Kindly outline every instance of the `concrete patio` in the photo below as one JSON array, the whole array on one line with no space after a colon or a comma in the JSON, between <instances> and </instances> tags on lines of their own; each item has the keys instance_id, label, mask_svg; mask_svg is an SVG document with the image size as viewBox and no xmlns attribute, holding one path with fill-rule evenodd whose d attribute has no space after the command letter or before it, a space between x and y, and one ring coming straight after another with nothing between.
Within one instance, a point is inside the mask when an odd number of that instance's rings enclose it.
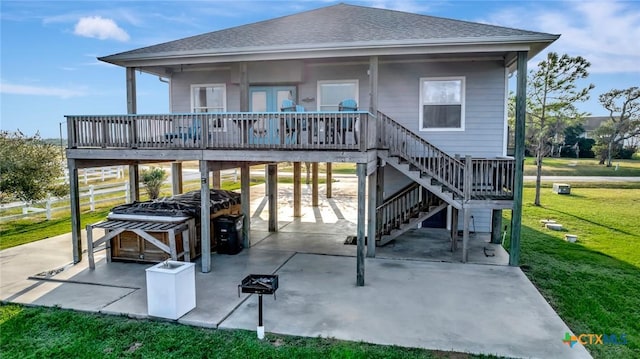
<instances>
[{"instance_id":1,"label":"concrete patio","mask_svg":"<svg viewBox=\"0 0 640 359\"><path fill-rule=\"evenodd\" d=\"M291 209L287 204L287 186L280 187L279 233L265 232L267 218L261 207L260 188L252 189L252 248L235 255L212 255L212 273L200 273L199 262L196 267L196 308L179 319L178 323L215 328L237 328L255 330L257 323L257 295L238 295L237 286L246 275L253 273L278 274L280 284L276 301L265 295L265 326L267 332L315 337L319 336L384 344L529 358L590 358L588 352L578 344L572 348L562 342L565 333L570 331L519 268L505 266L508 256L500 246L491 246L480 233L472 237L468 264L459 263L460 254L448 252L448 238L443 230L413 229L386 247L378 248L376 258L366 258L365 287L356 287L355 246L342 244L347 235L355 234L355 200L348 192L348 181L334 183L334 199L323 198L318 208L305 207L302 218L291 219ZM97 252L97 269L89 270L86 258L78 265L71 265L71 240L68 234L0 251L1 284L0 297L3 301L147 318L145 269L151 265L119 262L107 263L103 252Z\"/></svg>"}]
</instances>

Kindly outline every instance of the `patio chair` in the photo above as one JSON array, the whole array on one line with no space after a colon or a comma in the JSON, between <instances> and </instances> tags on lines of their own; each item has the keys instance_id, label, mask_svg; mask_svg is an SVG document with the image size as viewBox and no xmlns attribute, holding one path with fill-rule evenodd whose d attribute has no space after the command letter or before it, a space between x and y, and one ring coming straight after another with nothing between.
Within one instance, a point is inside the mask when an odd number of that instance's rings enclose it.
<instances>
[{"instance_id":1,"label":"patio chair","mask_svg":"<svg viewBox=\"0 0 640 359\"><path fill-rule=\"evenodd\" d=\"M284 123L285 129L285 144L293 144L297 143L297 132L305 129L307 124L301 124L297 128L294 117L287 116ZM282 103L281 110L283 112L304 112L304 106L296 105L295 102L289 99L285 99Z\"/></svg>"},{"instance_id":2,"label":"patio chair","mask_svg":"<svg viewBox=\"0 0 640 359\"><path fill-rule=\"evenodd\" d=\"M340 129L341 141L344 144L346 144L347 137L346 136L347 132L352 132L354 141L357 145L359 134L359 119L355 116L353 117L349 116L342 118ZM354 112L358 110L357 102L353 99L346 99L339 103L338 108L339 112Z\"/></svg>"},{"instance_id":3,"label":"patio chair","mask_svg":"<svg viewBox=\"0 0 640 359\"><path fill-rule=\"evenodd\" d=\"M248 138L250 144L274 144L279 142L278 128L273 118L261 117L256 119L251 126L249 133L249 140Z\"/></svg>"},{"instance_id":4,"label":"patio chair","mask_svg":"<svg viewBox=\"0 0 640 359\"><path fill-rule=\"evenodd\" d=\"M175 132L165 133L165 138L171 142L175 139L180 139L184 142L190 139L192 139L194 143L201 138L201 119L197 118L191 120L192 122L190 126L177 126Z\"/></svg>"}]
</instances>

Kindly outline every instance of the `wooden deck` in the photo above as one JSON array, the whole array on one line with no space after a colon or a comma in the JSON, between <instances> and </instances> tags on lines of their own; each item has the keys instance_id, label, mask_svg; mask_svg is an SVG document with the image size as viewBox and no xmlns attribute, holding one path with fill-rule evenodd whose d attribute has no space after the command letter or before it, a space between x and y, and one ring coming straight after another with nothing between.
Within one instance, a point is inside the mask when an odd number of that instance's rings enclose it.
<instances>
[{"instance_id":1,"label":"wooden deck","mask_svg":"<svg viewBox=\"0 0 640 359\"><path fill-rule=\"evenodd\" d=\"M164 150L168 149L281 150L335 150L364 151L376 148L375 125L375 118L367 112L279 112L267 113L218 113L96 116L67 116L69 148L110 148Z\"/></svg>"},{"instance_id":2,"label":"wooden deck","mask_svg":"<svg viewBox=\"0 0 640 359\"><path fill-rule=\"evenodd\" d=\"M448 154L380 112L375 115L362 111L350 112L274 112L252 113L206 113L139 115L67 116L68 140L68 158L80 161L82 166L105 165L110 163L196 160L221 161L231 166L241 163L296 162L344 162L367 163L370 167L376 164L378 149L384 149L408 162L462 200L512 200L515 167L513 158L478 158Z\"/></svg>"}]
</instances>

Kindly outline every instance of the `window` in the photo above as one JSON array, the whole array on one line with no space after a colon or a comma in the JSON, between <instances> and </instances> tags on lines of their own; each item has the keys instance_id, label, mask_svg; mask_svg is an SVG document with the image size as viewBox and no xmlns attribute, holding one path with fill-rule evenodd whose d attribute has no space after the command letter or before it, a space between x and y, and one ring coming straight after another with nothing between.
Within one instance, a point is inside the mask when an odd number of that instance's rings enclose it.
<instances>
[{"instance_id":1,"label":"window","mask_svg":"<svg viewBox=\"0 0 640 359\"><path fill-rule=\"evenodd\" d=\"M420 130L426 130L442 131L449 130L464 130L464 121L465 79L462 77L453 77L449 78L421 78L420 98L421 102L420 109Z\"/></svg>"},{"instance_id":2,"label":"window","mask_svg":"<svg viewBox=\"0 0 640 359\"><path fill-rule=\"evenodd\" d=\"M338 111L338 106L340 102L346 99L353 99L358 102L358 80L337 80L333 81L318 81L318 111Z\"/></svg>"},{"instance_id":3,"label":"window","mask_svg":"<svg viewBox=\"0 0 640 359\"><path fill-rule=\"evenodd\" d=\"M191 85L191 112L198 113L207 113L226 112L226 88L225 84L200 84L196 85ZM218 119L211 124L216 128L224 128L224 124L222 119Z\"/></svg>"}]
</instances>

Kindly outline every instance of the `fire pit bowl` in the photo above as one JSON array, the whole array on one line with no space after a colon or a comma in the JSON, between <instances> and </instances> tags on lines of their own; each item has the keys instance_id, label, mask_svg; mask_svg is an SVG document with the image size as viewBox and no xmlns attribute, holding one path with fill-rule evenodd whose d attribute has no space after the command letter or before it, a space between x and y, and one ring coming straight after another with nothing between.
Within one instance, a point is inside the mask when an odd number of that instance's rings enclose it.
<instances>
[{"instance_id":1,"label":"fire pit bowl","mask_svg":"<svg viewBox=\"0 0 640 359\"><path fill-rule=\"evenodd\" d=\"M274 294L278 288L278 275L264 274L250 274L243 279L240 285L238 285L239 291L243 293L262 294Z\"/></svg>"}]
</instances>

